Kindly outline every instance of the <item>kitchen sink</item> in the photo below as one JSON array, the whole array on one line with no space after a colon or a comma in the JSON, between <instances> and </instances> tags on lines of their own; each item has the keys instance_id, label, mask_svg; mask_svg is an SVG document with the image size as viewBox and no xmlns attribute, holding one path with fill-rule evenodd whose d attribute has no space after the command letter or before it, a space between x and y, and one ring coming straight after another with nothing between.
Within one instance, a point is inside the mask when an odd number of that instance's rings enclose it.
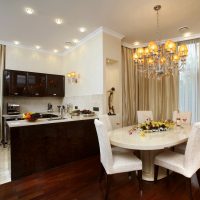
<instances>
[{"instance_id":1,"label":"kitchen sink","mask_svg":"<svg viewBox=\"0 0 200 200\"><path fill-rule=\"evenodd\" d=\"M50 117L52 118L48 118L49 121L56 120L63 120L68 118L55 117Z\"/></svg>"},{"instance_id":2,"label":"kitchen sink","mask_svg":"<svg viewBox=\"0 0 200 200\"><path fill-rule=\"evenodd\" d=\"M40 118L58 118L59 116L54 114L48 113L40 113Z\"/></svg>"}]
</instances>

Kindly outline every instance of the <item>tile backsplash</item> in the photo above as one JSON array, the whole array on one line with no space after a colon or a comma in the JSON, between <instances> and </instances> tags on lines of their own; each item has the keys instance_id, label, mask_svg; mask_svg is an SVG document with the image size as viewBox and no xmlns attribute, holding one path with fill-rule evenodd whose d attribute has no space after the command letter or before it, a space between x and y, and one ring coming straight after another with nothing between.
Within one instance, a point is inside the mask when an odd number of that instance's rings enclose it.
<instances>
[{"instance_id":1,"label":"tile backsplash","mask_svg":"<svg viewBox=\"0 0 200 200\"><path fill-rule=\"evenodd\" d=\"M64 98L50 97L5 97L4 100L4 109L3 113L5 114L7 110L7 103L11 103L18 104L20 105L21 113L28 112L46 112L47 110L47 104L50 103L53 105L53 109L56 113L58 111L57 106L58 105L62 105L63 99Z\"/></svg>"},{"instance_id":2,"label":"tile backsplash","mask_svg":"<svg viewBox=\"0 0 200 200\"><path fill-rule=\"evenodd\" d=\"M73 105L73 109L76 106L78 106L78 109L82 110L85 109L93 110L93 107L97 107L99 108L99 112L97 113L103 113L103 105L104 95L88 95L84 96L77 96L69 97L65 97L63 101L63 104L66 105L70 103Z\"/></svg>"},{"instance_id":3,"label":"tile backsplash","mask_svg":"<svg viewBox=\"0 0 200 200\"><path fill-rule=\"evenodd\" d=\"M54 112L58 112L57 105L63 105L67 106L69 103L73 105L73 109L75 109L75 106L78 106L78 109L82 110L85 109L93 110L93 107L97 107L99 108L99 112L100 114L104 112L103 110L104 106L104 95L88 95L86 96L77 96L60 98L54 97L34 97L36 98L30 97L6 97L4 98L4 102L3 113L6 114L7 108L7 103L19 104L20 105L21 113L32 111L30 112L46 112L47 110L47 104L50 103L54 106L53 107Z\"/></svg>"}]
</instances>

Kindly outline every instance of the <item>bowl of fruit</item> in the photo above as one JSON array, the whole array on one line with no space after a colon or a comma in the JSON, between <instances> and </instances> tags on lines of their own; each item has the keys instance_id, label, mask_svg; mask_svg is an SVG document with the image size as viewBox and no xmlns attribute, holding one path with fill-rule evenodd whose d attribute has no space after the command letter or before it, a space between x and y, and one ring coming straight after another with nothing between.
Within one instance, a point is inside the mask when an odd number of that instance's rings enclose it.
<instances>
[{"instance_id":1,"label":"bowl of fruit","mask_svg":"<svg viewBox=\"0 0 200 200\"><path fill-rule=\"evenodd\" d=\"M84 117L91 117L95 116L95 112L93 112L89 110L82 110L81 113Z\"/></svg>"},{"instance_id":2,"label":"bowl of fruit","mask_svg":"<svg viewBox=\"0 0 200 200\"><path fill-rule=\"evenodd\" d=\"M23 118L30 122L35 122L39 117L40 119L40 114L38 113L34 113L28 112L23 114Z\"/></svg>"}]
</instances>

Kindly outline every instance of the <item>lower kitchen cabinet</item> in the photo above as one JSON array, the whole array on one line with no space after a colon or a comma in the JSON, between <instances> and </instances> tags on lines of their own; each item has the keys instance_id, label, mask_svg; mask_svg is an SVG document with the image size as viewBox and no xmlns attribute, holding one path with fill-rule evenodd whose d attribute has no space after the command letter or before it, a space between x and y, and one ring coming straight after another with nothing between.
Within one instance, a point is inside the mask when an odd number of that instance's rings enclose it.
<instances>
[{"instance_id":1,"label":"lower kitchen cabinet","mask_svg":"<svg viewBox=\"0 0 200 200\"><path fill-rule=\"evenodd\" d=\"M84 120L68 122L56 123L40 125L36 125L20 127L16 127L10 128L11 152L11 179L14 180L18 179L22 177L30 175L34 173L46 170L51 168L56 167L75 161L86 158L90 156L97 155L99 152L99 148L96 130L95 131L94 120Z\"/></svg>"}]
</instances>

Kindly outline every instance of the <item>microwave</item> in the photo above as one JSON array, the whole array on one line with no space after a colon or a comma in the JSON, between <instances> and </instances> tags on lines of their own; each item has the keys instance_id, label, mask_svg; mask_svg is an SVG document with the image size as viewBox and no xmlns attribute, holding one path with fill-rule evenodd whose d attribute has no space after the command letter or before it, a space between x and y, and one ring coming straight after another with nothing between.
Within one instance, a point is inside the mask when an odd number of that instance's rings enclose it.
<instances>
[{"instance_id":1,"label":"microwave","mask_svg":"<svg viewBox=\"0 0 200 200\"><path fill-rule=\"evenodd\" d=\"M16 104L7 103L7 114L10 115L15 115L20 114L20 105Z\"/></svg>"}]
</instances>

